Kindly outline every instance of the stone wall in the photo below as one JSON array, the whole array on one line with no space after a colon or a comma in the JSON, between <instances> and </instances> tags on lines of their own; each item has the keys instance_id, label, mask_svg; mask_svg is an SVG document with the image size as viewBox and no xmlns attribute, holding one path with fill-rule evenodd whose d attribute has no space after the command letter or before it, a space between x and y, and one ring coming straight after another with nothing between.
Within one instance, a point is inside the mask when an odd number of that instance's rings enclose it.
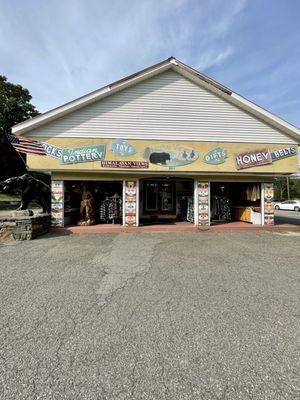
<instances>
[{"instance_id":1,"label":"stone wall","mask_svg":"<svg viewBox=\"0 0 300 400\"><path fill-rule=\"evenodd\" d=\"M7 239L16 240L30 240L49 231L51 224L51 218L50 214L25 215L21 216L17 214L19 212L14 212L12 216L8 216L0 217L0 240L9 240Z\"/></svg>"}]
</instances>

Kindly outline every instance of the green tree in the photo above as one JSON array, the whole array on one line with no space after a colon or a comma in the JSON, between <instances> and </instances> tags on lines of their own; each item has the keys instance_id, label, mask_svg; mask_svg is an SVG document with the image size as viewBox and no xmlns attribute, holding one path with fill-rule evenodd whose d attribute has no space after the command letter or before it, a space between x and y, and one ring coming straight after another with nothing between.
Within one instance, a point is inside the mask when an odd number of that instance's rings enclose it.
<instances>
[{"instance_id":1,"label":"green tree","mask_svg":"<svg viewBox=\"0 0 300 400\"><path fill-rule=\"evenodd\" d=\"M7 177L20 174L26 172L25 163L22 159L25 161L25 157L20 157L13 148L5 136L5 134L10 133L12 126L35 116L39 114L35 107L31 103L32 97L27 89L19 85L8 82L5 76L0 75L0 180L6 179Z\"/></svg>"},{"instance_id":2,"label":"green tree","mask_svg":"<svg viewBox=\"0 0 300 400\"><path fill-rule=\"evenodd\" d=\"M283 201L288 199L287 180L287 178L277 178L275 181L275 190L274 197L276 201ZM290 199L300 199L300 179L296 177L291 177L293 178L289 178L289 187Z\"/></svg>"}]
</instances>

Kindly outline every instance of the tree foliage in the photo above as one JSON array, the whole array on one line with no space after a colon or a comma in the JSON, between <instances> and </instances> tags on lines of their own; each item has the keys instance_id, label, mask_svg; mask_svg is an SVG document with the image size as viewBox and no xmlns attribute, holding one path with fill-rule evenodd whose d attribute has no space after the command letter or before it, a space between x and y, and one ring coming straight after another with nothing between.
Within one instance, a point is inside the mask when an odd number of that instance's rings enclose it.
<instances>
[{"instance_id":1,"label":"tree foliage","mask_svg":"<svg viewBox=\"0 0 300 400\"><path fill-rule=\"evenodd\" d=\"M21 174L26 171L25 162L21 159L25 160L25 155L24 157L17 153L6 139L5 134L11 132L12 126L35 116L39 114L35 107L31 103L32 97L27 89L19 85L8 82L5 76L0 75L0 180L5 179L8 177Z\"/></svg>"},{"instance_id":2,"label":"tree foliage","mask_svg":"<svg viewBox=\"0 0 300 400\"><path fill-rule=\"evenodd\" d=\"M7 81L7 77L0 75L0 133L9 133L12 126L18 123L26 120L35 116L39 114L35 107L30 103L32 97L27 89L20 85L16 85Z\"/></svg>"},{"instance_id":3,"label":"tree foliage","mask_svg":"<svg viewBox=\"0 0 300 400\"><path fill-rule=\"evenodd\" d=\"M288 199L288 197L287 178L277 178L275 181L275 191L274 196L276 201L283 201ZM290 199L300 199L300 179L298 178L289 178L289 187Z\"/></svg>"}]
</instances>

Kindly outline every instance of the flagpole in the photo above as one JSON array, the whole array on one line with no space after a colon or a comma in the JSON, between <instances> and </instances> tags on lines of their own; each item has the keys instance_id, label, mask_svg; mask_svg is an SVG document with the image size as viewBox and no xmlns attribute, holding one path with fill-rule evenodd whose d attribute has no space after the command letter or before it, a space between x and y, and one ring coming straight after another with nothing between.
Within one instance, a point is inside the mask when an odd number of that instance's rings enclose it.
<instances>
[{"instance_id":1,"label":"flagpole","mask_svg":"<svg viewBox=\"0 0 300 400\"><path fill-rule=\"evenodd\" d=\"M24 160L20 154L14 147L8 138L8 136L5 132L4 135L6 138L7 142L19 157L22 161L25 166L26 171L28 172L28 168L29 168L27 164ZM27 161L27 156L26 159ZM25 152L24 154L26 154Z\"/></svg>"},{"instance_id":2,"label":"flagpole","mask_svg":"<svg viewBox=\"0 0 300 400\"><path fill-rule=\"evenodd\" d=\"M29 168L27 164L22 157L21 154L14 149L24 164L27 172L28 172L28 168ZM21 153L23 154L27 155L25 154L27 153ZM26 160L27 160L27 156L26 156ZM13 147L12 144L11 146Z\"/></svg>"}]
</instances>

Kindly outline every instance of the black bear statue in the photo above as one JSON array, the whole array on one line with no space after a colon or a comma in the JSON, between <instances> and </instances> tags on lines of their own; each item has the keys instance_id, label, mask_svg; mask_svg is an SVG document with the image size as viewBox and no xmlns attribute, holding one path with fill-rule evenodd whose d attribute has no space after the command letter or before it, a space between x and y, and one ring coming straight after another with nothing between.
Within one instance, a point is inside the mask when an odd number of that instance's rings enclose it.
<instances>
[{"instance_id":1,"label":"black bear statue","mask_svg":"<svg viewBox=\"0 0 300 400\"><path fill-rule=\"evenodd\" d=\"M43 182L33 177L29 174L24 174L24 175L17 177L8 178L7 180L0 182L0 191L6 191L18 193L21 197L21 202L18 210L26 210L30 202L34 200L37 204L41 206L43 210L43 213L50 213L51 191L49 186Z\"/></svg>"}]
</instances>

